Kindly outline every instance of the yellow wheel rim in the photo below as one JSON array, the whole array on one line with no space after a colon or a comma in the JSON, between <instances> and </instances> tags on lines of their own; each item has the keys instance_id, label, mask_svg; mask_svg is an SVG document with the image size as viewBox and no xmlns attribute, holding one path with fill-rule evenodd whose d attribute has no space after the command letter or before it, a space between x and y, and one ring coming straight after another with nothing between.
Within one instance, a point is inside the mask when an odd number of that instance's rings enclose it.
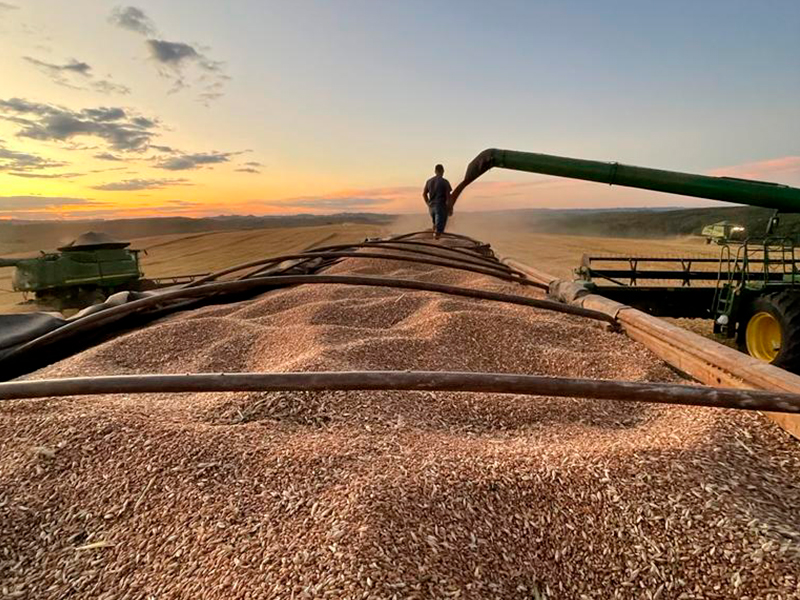
<instances>
[{"instance_id":1,"label":"yellow wheel rim","mask_svg":"<svg viewBox=\"0 0 800 600\"><path fill-rule=\"evenodd\" d=\"M751 356L771 363L777 356L781 348L781 331L780 324L776 318L768 312L757 312L750 320L747 325L746 332L746 344L748 352Z\"/></svg>"}]
</instances>

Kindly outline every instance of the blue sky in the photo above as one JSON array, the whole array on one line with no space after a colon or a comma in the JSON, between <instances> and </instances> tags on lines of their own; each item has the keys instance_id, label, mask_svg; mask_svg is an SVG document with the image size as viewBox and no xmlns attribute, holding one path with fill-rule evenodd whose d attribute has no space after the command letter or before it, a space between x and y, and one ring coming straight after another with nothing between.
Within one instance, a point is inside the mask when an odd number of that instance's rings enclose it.
<instances>
[{"instance_id":1,"label":"blue sky","mask_svg":"<svg viewBox=\"0 0 800 600\"><path fill-rule=\"evenodd\" d=\"M94 214L220 213L361 210L418 211L419 189L436 161L444 163L454 184L469 160L482 149L492 146L698 172L746 175L800 185L800 1L541 2L235 1L141 1L132 5L92 0L7 0L0 4L1 101L18 98L76 113L98 107L118 107L156 122L144 146L117 151L114 173L94 156L109 151L108 141L90 133L65 139L31 139L20 134L19 113L0 113L0 148L64 164L42 172L50 177L11 175L0 159L0 183L17 201L0 201L0 216L34 216L19 199L27 196L80 199L78 204L36 202L35 214L66 217ZM536 206L695 205L696 200L566 181L548 182L529 174L494 172L461 201L469 209ZM155 52L152 39L190 47L196 54L172 60ZM147 32L126 29L114 16L133 7L147 20ZM52 68L67 66L70 60L90 65L92 77Z\"/></svg>"}]
</instances>

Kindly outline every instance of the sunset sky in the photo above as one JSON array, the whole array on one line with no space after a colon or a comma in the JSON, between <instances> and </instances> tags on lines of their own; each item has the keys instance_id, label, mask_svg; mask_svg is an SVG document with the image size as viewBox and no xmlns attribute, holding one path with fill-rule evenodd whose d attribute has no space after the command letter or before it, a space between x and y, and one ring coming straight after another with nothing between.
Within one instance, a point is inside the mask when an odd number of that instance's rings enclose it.
<instances>
[{"instance_id":1,"label":"sunset sky","mask_svg":"<svg viewBox=\"0 0 800 600\"><path fill-rule=\"evenodd\" d=\"M0 0L0 218L63 218L286 213L409 212L422 210L421 188L436 162L443 162L454 186L469 160L486 147L500 147L694 172L740 176L800 185L800 0L541 1L323 0L138 1L132 5L90 0ZM549 207L696 206L699 200L495 170L473 186L460 200L461 210Z\"/></svg>"}]
</instances>

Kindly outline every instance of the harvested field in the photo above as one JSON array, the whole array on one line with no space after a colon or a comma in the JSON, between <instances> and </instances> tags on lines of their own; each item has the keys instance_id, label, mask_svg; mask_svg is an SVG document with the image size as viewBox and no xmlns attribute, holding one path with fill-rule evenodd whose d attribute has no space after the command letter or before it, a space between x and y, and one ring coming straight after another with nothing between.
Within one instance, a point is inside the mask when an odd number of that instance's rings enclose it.
<instances>
[{"instance_id":1,"label":"harvested field","mask_svg":"<svg viewBox=\"0 0 800 600\"><path fill-rule=\"evenodd\" d=\"M140 256L141 266L147 278L171 277L176 275L204 273L227 267L238 262L262 257L300 251L318 245L360 241L367 237L385 235L386 227L362 223L340 223L331 225L229 230L158 235L131 238L131 247L145 252ZM12 292L12 276L14 268L0 268L0 313L36 311L37 307L33 302L26 304L22 292ZM30 243L20 242L12 247L14 254L6 253L6 248L0 240L0 252L5 257L28 257L37 255L39 250L54 251L58 243L65 243L72 238L54 238L50 247L41 247L33 244L42 240L34 238Z\"/></svg>"},{"instance_id":2,"label":"harvested field","mask_svg":"<svg viewBox=\"0 0 800 600\"><path fill-rule=\"evenodd\" d=\"M337 392L333 393L249 393L112 396L4 402L0 408L0 593L19 598L586 598L800 598L800 485L800 445L761 415L732 411L582 400L454 393ZM680 379L642 346L585 319L518 306L383 288L318 285L286 289L234 304L204 308L167 318L37 372L33 377L150 372L405 369L491 371L666 382ZM381 274L534 296L535 291L479 275L388 260L347 259L328 273Z\"/></svg>"}]
</instances>

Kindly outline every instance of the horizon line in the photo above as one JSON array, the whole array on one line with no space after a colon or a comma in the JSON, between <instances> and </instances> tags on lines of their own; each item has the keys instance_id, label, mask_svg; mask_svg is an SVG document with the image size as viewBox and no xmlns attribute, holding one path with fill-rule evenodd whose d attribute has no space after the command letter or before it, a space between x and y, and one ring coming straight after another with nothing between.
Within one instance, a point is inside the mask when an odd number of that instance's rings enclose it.
<instances>
[{"instance_id":1,"label":"horizon line","mask_svg":"<svg viewBox=\"0 0 800 600\"><path fill-rule=\"evenodd\" d=\"M422 211L398 212L390 213L359 211L343 211L335 213L310 213L306 212L258 214L232 213L222 213L215 215L197 216L175 215L164 215L117 217L68 217L34 218L0 217L0 223L20 222L25 223L80 222L96 222L119 221L173 219L198 220L243 218L248 219L263 219L267 220L296 217L315 218L321 219L348 216L356 217L360 216L369 217L394 217L418 214ZM747 205L731 203L725 206L710 205L706 206L691 206L679 205L657 206L611 207L585 208L580 207L566 208L552 208L548 207L534 208L520 208L489 210L469 210L457 211L461 214L489 214L531 212L662 212L677 210L689 210L730 209L746 207L753 208L760 208Z\"/></svg>"}]
</instances>

